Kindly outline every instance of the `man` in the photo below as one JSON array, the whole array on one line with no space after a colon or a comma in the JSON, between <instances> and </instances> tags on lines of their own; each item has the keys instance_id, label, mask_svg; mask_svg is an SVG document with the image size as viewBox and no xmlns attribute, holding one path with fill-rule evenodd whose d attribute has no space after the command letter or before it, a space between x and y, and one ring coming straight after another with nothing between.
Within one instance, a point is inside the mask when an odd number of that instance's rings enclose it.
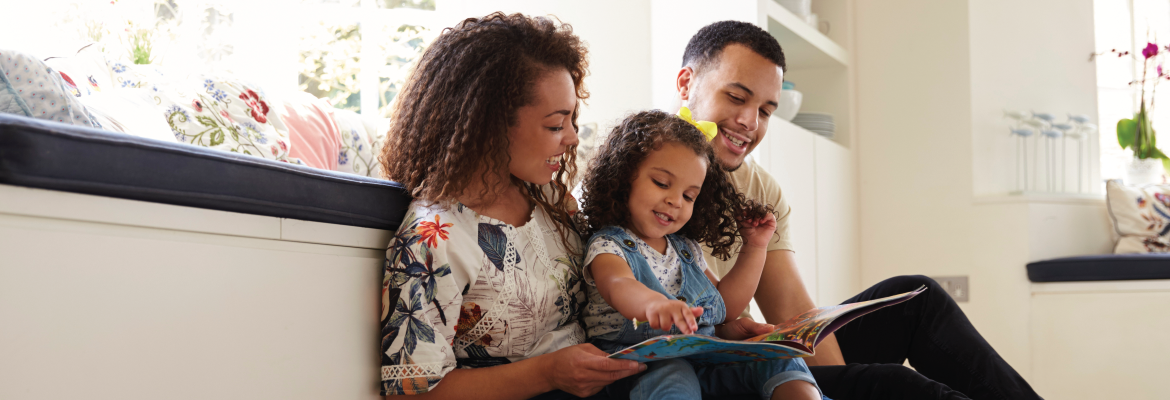
<instances>
[{"instance_id":1,"label":"man","mask_svg":"<svg viewBox=\"0 0 1170 400\"><path fill-rule=\"evenodd\" d=\"M922 276L902 276L883 281L845 302L865 301L913 290L925 284L930 289L911 301L864 316L825 339L817 348L817 355L806 360L825 395L838 400L887 398L896 399L998 399L1039 398L1031 388L982 338L951 298L932 280ZM725 21L705 26L689 41L675 82L681 104L690 108L695 119L715 122L720 129L712 144L721 165L730 172L734 183L745 196L772 205L778 212L777 236L769 246L764 271L754 297L768 323L779 323L815 306L799 278L788 230L789 207L774 179L754 162L745 162L745 158L766 136L769 117L778 105L786 63L779 43L767 32L749 23ZM769 331L769 326L741 320L724 328L742 336ZM707 263L720 277L727 273L736 260L719 261L706 254ZM900 365L908 359L917 372Z\"/></svg>"}]
</instances>

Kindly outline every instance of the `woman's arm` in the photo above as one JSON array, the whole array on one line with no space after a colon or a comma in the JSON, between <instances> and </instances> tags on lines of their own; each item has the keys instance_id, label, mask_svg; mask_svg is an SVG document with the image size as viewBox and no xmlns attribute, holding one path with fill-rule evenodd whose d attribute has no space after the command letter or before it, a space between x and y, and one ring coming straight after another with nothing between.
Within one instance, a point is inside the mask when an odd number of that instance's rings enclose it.
<instances>
[{"instance_id":1,"label":"woman's arm","mask_svg":"<svg viewBox=\"0 0 1170 400\"><path fill-rule=\"evenodd\" d=\"M636 319L640 321L648 321L652 329L669 330L672 325L676 326L684 333L692 333L699 328L694 318L702 314L702 307L691 307L682 301L669 299L660 293L648 288L636 279L624 258L610 253L596 255L589 267L599 292L608 304L628 319Z\"/></svg>"},{"instance_id":2,"label":"woman's arm","mask_svg":"<svg viewBox=\"0 0 1170 400\"><path fill-rule=\"evenodd\" d=\"M617 380L645 370L646 365L630 360L606 359L607 354L590 344L583 344L562 349L555 352L499 366L470 369L457 369L450 372L429 392L419 395L386 396L385 399L461 399L474 398L484 400L494 400L527 399L549 391L558 389L580 397L586 397L598 392L607 385Z\"/></svg>"}]
</instances>

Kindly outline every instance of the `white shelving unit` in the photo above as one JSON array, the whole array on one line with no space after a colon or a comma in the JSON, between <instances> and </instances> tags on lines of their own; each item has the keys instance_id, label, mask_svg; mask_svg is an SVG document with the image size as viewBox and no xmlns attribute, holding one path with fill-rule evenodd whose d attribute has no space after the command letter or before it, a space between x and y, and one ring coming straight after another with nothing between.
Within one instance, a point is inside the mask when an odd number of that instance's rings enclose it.
<instances>
[{"instance_id":1,"label":"white shelving unit","mask_svg":"<svg viewBox=\"0 0 1170 400\"><path fill-rule=\"evenodd\" d=\"M773 0L758 0L760 11L760 20L758 25L766 29L778 39L784 48L786 56L789 60L788 65L789 69L798 69L832 67L849 67L850 57L846 49L795 14L781 6ZM832 21L828 25L832 28Z\"/></svg>"},{"instance_id":2,"label":"white shelving unit","mask_svg":"<svg viewBox=\"0 0 1170 400\"><path fill-rule=\"evenodd\" d=\"M778 39L785 52L787 67L786 80L794 83L803 96L801 112L818 112L833 115L837 130L831 141L847 148L853 148L852 117L855 113L853 108L851 56L847 47L851 38L852 22L849 12L851 0L819 0L813 2L813 12L828 27L828 35L772 0L757 0L758 8L757 25L762 27Z\"/></svg>"}]
</instances>

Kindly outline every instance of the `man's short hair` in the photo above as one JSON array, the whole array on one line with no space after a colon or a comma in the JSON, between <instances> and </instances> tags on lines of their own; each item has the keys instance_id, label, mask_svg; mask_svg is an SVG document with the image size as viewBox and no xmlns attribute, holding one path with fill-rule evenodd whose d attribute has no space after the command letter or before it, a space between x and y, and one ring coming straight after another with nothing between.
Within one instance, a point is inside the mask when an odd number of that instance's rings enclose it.
<instances>
[{"instance_id":1,"label":"man's short hair","mask_svg":"<svg viewBox=\"0 0 1170 400\"><path fill-rule=\"evenodd\" d=\"M726 47L731 44L739 44L747 47L761 56L771 61L786 72L786 66L784 54L779 43L773 36L763 29L752 24L739 21L719 21L706 26L699 30L690 40L687 45L684 53L682 67L690 66L698 73L717 64L719 56Z\"/></svg>"}]
</instances>

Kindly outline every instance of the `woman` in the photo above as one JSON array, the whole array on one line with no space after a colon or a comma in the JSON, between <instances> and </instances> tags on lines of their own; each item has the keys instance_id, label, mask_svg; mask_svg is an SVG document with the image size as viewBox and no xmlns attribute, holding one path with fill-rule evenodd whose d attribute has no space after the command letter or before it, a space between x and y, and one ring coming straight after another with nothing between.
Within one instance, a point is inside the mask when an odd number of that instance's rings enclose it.
<instances>
[{"instance_id":1,"label":"woman","mask_svg":"<svg viewBox=\"0 0 1170 400\"><path fill-rule=\"evenodd\" d=\"M552 397L593 395L609 383L643 370L645 366L632 361L606 359L605 353L586 343L577 315L584 302L580 268L580 240L572 226L567 183L575 174L577 100L588 97L582 81L587 72L586 50L569 26L546 19L496 13L479 19L468 19L444 33L426 50L398 99L382 160L388 178L404 184L415 199L389 248L384 277L382 323L382 378L384 395L418 394L438 398L523 399L543 394Z\"/></svg>"}]
</instances>

